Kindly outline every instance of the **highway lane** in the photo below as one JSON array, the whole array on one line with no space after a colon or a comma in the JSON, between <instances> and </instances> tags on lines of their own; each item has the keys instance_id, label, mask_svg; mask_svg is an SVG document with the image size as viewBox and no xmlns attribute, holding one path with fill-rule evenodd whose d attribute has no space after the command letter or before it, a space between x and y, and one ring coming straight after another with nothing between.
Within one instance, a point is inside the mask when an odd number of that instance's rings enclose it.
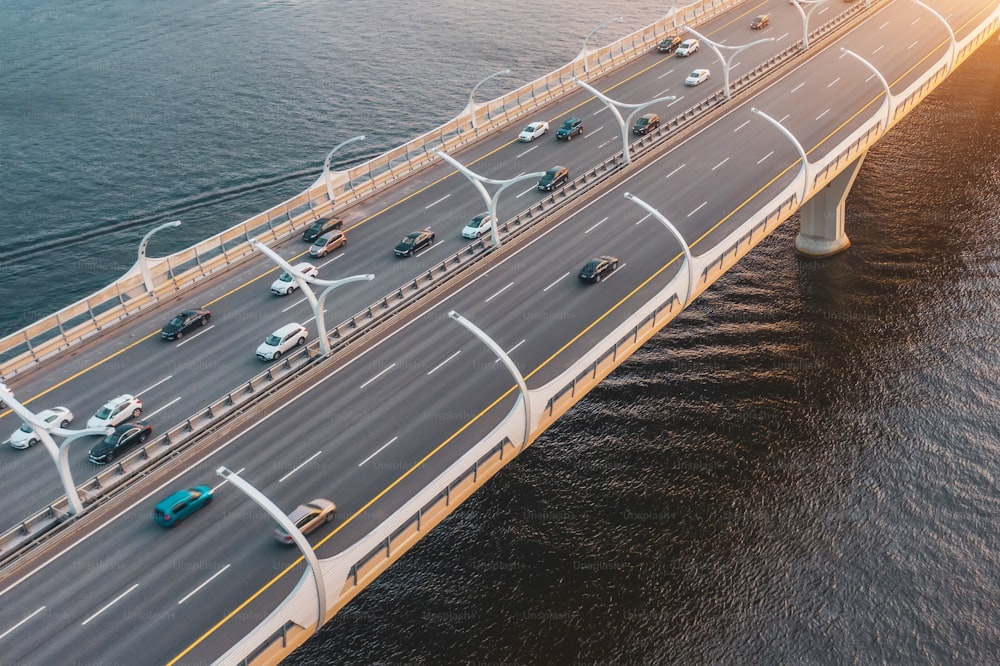
<instances>
[{"instance_id":1,"label":"highway lane","mask_svg":"<svg viewBox=\"0 0 1000 666\"><path fill-rule=\"evenodd\" d=\"M677 164L679 152L689 151L694 142L709 157L728 149L729 133L743 120L733 111L706 132L642 170L638 169L618 189L552 230L528 249L474 282L447 303L430 312L379 347L332 376L336 389L317 388L271 417L192 474L191 481L203 481L220 461L235 469L241 468L286 507L313 494L330 493L346 515L365 506L377 490L399 476L402 469L443 443L461 425L464 415L475 413L511 387L503 372L490 370L491 359L473 342L455 325L443 320L443 309L454 307L495 334L508 349L531 336L531 344L521 344L512 353L521 367L534 368L605 312L677 253L664 231L639 224L639 234L632 229L643 214L624 212L619 191L627 188L661 206L688 204L657 184L669 164ZM81 654L105 658L130 654L120 644L135 640L151 650L199 632L236 605L293 556L257 549L270 527L265 519L255 517L223 490L216 505L167 536L153 529L147 516L155 497L113 529L115 536L85 541L74 558L99 574L101 562L129 562L109 572L100 597L89 595L73 619L81 621L135 585L140 585L88 624L88 630L66 625L64 632L77 636ZM232 565L216 578L211 609L202 607L169 617L182 626L169 638L157 631L155 619L163 615L164 596L142 597L137 591L163 587L160 571L180 572L172 588L178 600L224 566L228 554L248 549L256 555L241 562L239 581ZM32 613L69 586L55 580L28 592L7 593L0 621L0 636ZM565 276L566 267L597 249L618 253L625 263L620 272L601 285L586 287ZM201 545L180 560L166 559L157 567L131 566L132 556L114 554L188 548L188 536ZM383 505L407 496L423 479L410 477L365 511L364 517L384 515L390 508ZM458 437L432 458L436 470L473 441ZM747 104L779 99L797 84L793 78L772 87ZM219 527L198 535L184 529L221 515ZM726 185L738 190L769 175L740 172L747 182L732 180ZM854 91L854 108L864 108L869 90ZM46 654L39 626L35 628L34 648ZM374 453L380 464L361 465L362 473L352 467ZM106 636L117 631L115 646L85 636ZM337 534L345 536L364 521L356 518ZM495 421L510 408L510 399L489 416ZM404 438L396 434L401 422L415 425ZM29 620L8 636L20 635L37 624ZM526 283L518 290L504 287L519 275ZM689 224L711 224L714 220L694 215ZM338 550L336 538L321 550L325 555ZM344 437L337 426L336 414L345 414ZM726 194L731 209L740 203L739 195ZM82 551L92 542L109 550ZM544 371L533 375L532 386L544 379ZM251 611L243 620L250 625L258 618ZM289 489L282 485L293 478L296 487ZM233 525L226 518L231 512L237 516ZM841 93L831 88L830 101ZM268 598L280 595L271 587ZM292 478L278 480L295 469ZM213 544L221 535L227 543ZM808 70L803 75L828 72Z\"/></svg>"},{"instance_id":2,"label":"highway lane","mask_svg":"<svg viewBox=\"0 0 1000 666\"><path fill-rule=\"evenodd\" d=\"M78 427L106 400L125 391L139 394L156 433L164 430L264 369L252 352L268 333L288 321L306 321L312 316L299 295L275 298L267 290L277 273L268 261L256 258L169 303L61 356L33 373L11 382L16 394L36 409L65 404L74 412ZM336 324L467 244L458 235L466 220L484 208L470 184L449 168L437 166L346 212L349 246L317 262L325 278L372 272L378 277L371 283L349 285L330 299L327 321ZM456 157L491 176L504 177L546 169L556 163L568 164L574 173L611 155L621 146L608 114L600 103L580 91L538 114L556 124L571 112L585 118L585 137L558 143L551 134L529 145L513 141L521 124L464 150ZM600 88L622 99L635 100L671 91L685 95L676 111L715 91L719 78L694 90L681 84L688 68L707 65L711 54L705 49L685 60L653 53L598 83ZM55 471L41 447L26 452L0 447L0 479L9 493L0 511L0 526L11 525L61 494ZM211 328L181 342L163 343L155 334L177 309L204 305L214 310ZM429 226L438 232L438 245L414 259L401 261L392 256L391 248L405 232ZM702 29L723 39L745 38L750 13L771 5L776 12L790 9L775 2L753 4ZM500 215L511 215L544 196L529 182L501 202ZM75 478L81 482L98 471L86 458L93 439L74 448L69 457ZM294 238L277 246L283 257L300 260L308 246ZM0 437L5 437L20 425L10 415L0 417ZM761 58L779 48L775 43L759 54ZM748 52L739 68L751 66ZM671 108L664 108L661 114L669 118Z\"/></svg>"}]
</instances>

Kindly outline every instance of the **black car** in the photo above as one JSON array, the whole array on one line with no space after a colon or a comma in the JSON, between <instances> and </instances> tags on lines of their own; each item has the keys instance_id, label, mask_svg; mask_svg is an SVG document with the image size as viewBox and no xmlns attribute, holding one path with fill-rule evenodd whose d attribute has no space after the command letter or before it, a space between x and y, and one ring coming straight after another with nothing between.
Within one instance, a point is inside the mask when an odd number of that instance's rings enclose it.
<instances>
[{"instance_id":1,"label":"black car","mask_svg":"<svg viewBox=\"0 0 1000 666\"><path fill-rule=\"evenodd\" d=\"M209 322L211 315L210 310L195 309L182 311L177 315L165 326L161 330L161 338L168 340L181 339L183 335L190 332L196 328L206 326Z\"/></svg>"},{"instance_id":2,"label":"black car","mask_svg":"<svg viewBox=\"0 0 1000 666\"><path fill-rule=\"evenodd\" d=\"M668 36L659 43L657 49L661 53L672 53L682 41L681 37L677 34L672 36Z\"/></svg>"},{"instance_id":3,"label":"black car","mask_svg":"<svg viewBox=\"0 0 1000 666\"><path fill-rule=\"evenodd\" d=\"M611 256L602 256L591 259L584 265L579 274L579 278L584 281L593 282L600 282L606 276L615 271L618 267L618 259Z\"/></svg>"},{"instance_id":4,"label":"black car","mask_svg":"<svg viewBox=\"0 0 1000 666\"><path fill-rule=\"evenodd\" d=\"M640 135L643 135L659 127L660 123L660 119L658 115L654 113L649 113L643 115L638 118L632 128L632 133Z\"/></svg>"},{"instance_id":5,"label":"black car","mask_svg":"<svg viewBox=\"0 0 1000 666\"><path fill-rule=\"evenodd\" d=\"M582 134L583 126L583 120L577 117L571 117L565 121L557 131L556 134L556 140L560 139L571 140L572 136L576 134Z\"/></svg>"},{"instance_id":6,"label":"black car","mask_svg":"<svg viewBox=\"0 0 1000 666\"><path fill-rule=\"evenodd\" d=\"M406 257L414 255L417 251L434 243L435 235L431 230L424 230L411 233L406 236L395 246L394 251L396 256Z\"/></svg>"},{"instance_id":7,"label":"black car","mask_svg":"<svg viewBox=\"0 0 1000 666\"><path fill-rule=\"evenodd\" d=\"M339 218L327 218L317 220L306 229L303 233L302 240L308 242L313 242L320 236L330 231L339 230L343 227L343 220Z\"/></svg>"},{"instance_id":8,"label":"black car","mask_svg":"<svg viewBox=\"0 0 1000 666\"><path fill-rule=\"evenodd\" d=\"M537 189L545 191L550 191L569 182L569 171L567 167L563 166L555 166L544 173L537 184Z\"/></svg>"},{"instance_id":9,"label":"black car","mask_svg":"<svg viewBox=\"0 0 1000 666\"><path fill-rule=\"evenodd\" d=\"M151 425L144 421L133 421L120 424L114 430L88 452L90 461L97 464L104 464L109 463L120 454L129 449L146 441L152 433Z\"/></svg>"}]
</instances>

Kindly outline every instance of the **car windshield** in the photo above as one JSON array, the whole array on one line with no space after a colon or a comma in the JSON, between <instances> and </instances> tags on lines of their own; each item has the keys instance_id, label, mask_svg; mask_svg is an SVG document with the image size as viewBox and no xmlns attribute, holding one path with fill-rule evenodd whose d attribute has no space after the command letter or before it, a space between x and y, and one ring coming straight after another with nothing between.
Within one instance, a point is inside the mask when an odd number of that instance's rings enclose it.
<instances>
[{"instance_id":1,"label":"car windshield","mask_svg":"<svg viewBox=\"0 0 1000 666\"><path fill-rule=\"evenodd\" d=\"M639 118L636 124L639 125L644 125L648 123L649 119L644 117L640 117L642 118Z\"/></svg>"},{"instance_id":2,"label":"car windshield","mask_svg":"<svg viewBox=\"0 0 1000 666\"><path fill-rule=\"evenodd\" d=\"M413 237L407 236L402 239L400 243L404 245L410 245L414 243L416 239Z\"/></svg>"},{"instance_id":3,"label":"car windshield","mask_svg":"<svg viewBox=\"0 0 1000 666\"><path fill-rule=\"evenodd\" d=\"M323 236L321 236L315 241L314 245L319 246L324 246L330 239L327 238Z\"/></svg>"},{"instance_id":4,"label":"car windshield","mask_svg":"<svg viewBox=\"0 0 1000 666\"><path fill-rule=\"evenodd\" d=\"M276 335L272 334L266 339L265 344L269 346L275 347L280 345L282 341L282 338Z\"/></svg>"},{"instance_id":5,"label":"car windshield","mask_svg":"<svg viewBox=\"0 0 1000 666\"><path fill-rule=\"evenodd\" d=\"M113 444L117 442L120 436L120 435L115 432L108 435L103 439L103 443L108 444Z\"/></svg>"},{"instance_id":6,"label":"car windshield","mask_svg":"<svg viewBox=\"0 0 1000 666\"><path fill-rule=\"evenodd\" d=\"M23 423L19 430L24 433L30 433L33 431L32 426L26 422L24 423Z\"/></svg>"},{"instance_id":7,"label":"car windshield","mask_svg":"<svg viewBox=\"0 0 1000 666\"><path fill-rule=\"evenodd\" d=\"M562 126L564 129L568 129L572 128L574 122L570 121L565 121Z\"/></svg>"},{"instance_id":8,"label":"car windshield","mask_svg":"<svg viewBox=\"0 0 1000 666\"><path fill-rule=\"evenodd\" d=\"M591 272L597 269L601 261L595 260L589 262L585 265L584 270Z\"/></svg>"},{"instance_id":9,"label":"car windshield","mask_svg":"<svg viewBox=\"0 0 1000 666\"><path fill-rule=\"evenodd\" d=\"M106 419L110 416L112 412L112 408L108 406L103 406L94 416L98 419Z\"/></svg>"},{"instance_id":10,"label":"car windshield","mask_svg":"<svg viewBox=\"0 0 1000 666\"><path fill-rule=\"evenodd\" d=\"M285 282L290 282L294 279L292 275L288 273L283 273L279 279L280 281Z\"/></svg>"},{"instance_id":11,"label":"car windshield","mask_svg":"<svg viewBox=\"0 0 1000 666\"><path fill-rule=\"evenodd\" d=\"M185 319L182 315L176 315L171 321L169 325L172 326L183 326Z\"/></svg>"},{"instance_id":12,"label":"car windshield","mask_svg":"<svg viewBox=\"0 0 1000 666\"><path fill-rule=\"evenodd\" d=\"M523 131L527 133L531 133L535 131L535 127L534 125L530 125L526 127L525 127Z\"/></svg>"},{"instance_id":13,"label":"car windshield","mask_svg":"<svg viewBox=\"0 0 1000 666\"><path fill-rule=\"evenodd\" d=\"M315 232L323 228L325 221L319 221L314 223L309 227L309 231Z\"/></svg>"}]
</instances>

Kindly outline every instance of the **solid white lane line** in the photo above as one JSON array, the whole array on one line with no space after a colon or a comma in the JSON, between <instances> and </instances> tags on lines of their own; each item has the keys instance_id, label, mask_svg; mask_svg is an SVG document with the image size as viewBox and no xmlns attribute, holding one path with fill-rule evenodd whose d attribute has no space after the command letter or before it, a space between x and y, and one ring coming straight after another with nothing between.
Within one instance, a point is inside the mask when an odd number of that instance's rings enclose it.
<instances>
[{"instance_id":1,"label":"solid white lane line","mask_svg":"<svg viewBox=\"0 0 1000 666\"><path fill-rule=\"evenodd\" d=\"M169 407L181 399L181 396L178 397L171 401L167 403L155 411L151 413L145 415L146 418L150 418L161 412Z\"/></svg>"},{"instance_id":2,"label":"solid white lane line","mask_svg":"<svg viewBox=\"0 0 1000 666\"><path fill-rule=\"evenodd\" d=\"M772 155L775 154L773 150L766 155L757 162L758 166L760 164Z\"/></svg>"},{"instance_id":3,"label":"solid white lane line","mask_svg":"<svg viewBox=\"0 0 1000 666\"><path fill-rule=\"evenodd\" d=\"M211 489L213 494L222 486L228 482L228 477L212 488ZM241 474L247 468L243 467L236 471L235 474Z\"/></svg>"},{"instance_id":4,"label":"solid white lane line","mask_svg":"<svg viewBox=\"0 0 1000 666\"><path fill-rule=\"evenodd\" d=\"M829 108L823 112L818 116L816 118L817 122L819 120L827 114L830 110Z\"/></svg>"},{"instance_id":5,"label":"solid white lane line","mask_svg":"<svg viewBox=\"0 0 1000 666\"><path fill-rule=\"evenodd\" d=\"M714 171L721 167L722 166L728 161L729 161L730 157L726 157L726 158L712 168L711 170Z\"/></svg>"},{"instance_id":6,"label":"solid white lane line","mask_svg":"<svg viewBox=\"0 0 1000 666\"><path fill-rule=\"evenodd\" d=\"M38 609L30 614L12 627L0 635L0 639L2 639L28 621L47 607L44 605Z\"/></svg>"},{"instance_id":7,"label":"solid white lane line","mask_svg":"<svg viewBox=\"0 0 1000 666\"><path fill-rule=\"evenodd\" d=\"M743 128L751 122L751 120L748 120L733 129L735 130L732 131L736 132Z\"/></svg>"},{"instance_id":8,"label":"solid white lane line","mask_svg":"<svg viewBox=\"0 0 1000 666\"><path fill-rule=\"evenodd\" d=\"M830 83L826 86L829 88L831 87L841 80L841 77L838 77L835 79Z\"/></svg>"},{"instance_id":9,"label":"solid white lane line","mask_svg":"<svg viewBox=\"0 0 1000 666\"><path fill-rule=\"evenodd\" d=\"M215 327L215 325L210 325L207 327L202 327L200 331L184 339L176 344L175 346L179 347L185 344L190 341Z\"/></svg>"},{"instance_id":10,"label":"solid white lane line","mask_svg":"<svg viewBox=\"0 0 1000 666\"><path fill-rule=\"evenodd\" d=\"M678 172L686 166L686 163L684 163L674 169L669 173L667 174L665 178L669 178Z\"/></svg>"},{"instance_id":11,"label":"solid white lane line","mask_svg":"<svg viewBox=\"0 0 1000 666\"><path fill-rule=\"evenodd\" d=\"M137 582L131 587L107 604L102 608L82 622L80 626L85 626L92 620L123 598L139 586Z\"/></svg>"},{"instance_id":12,"label":"solid white lane line","mask_svg":"<svg viewBox=\"0 0 1000 666\"><path fill-rule=\"evenodd\" d=\"M606 217L601 220L593 225L584 232L586 234L588 233L609 219L610 218Z\"/></svg>"},{"instance_id":13,"label":"solid white lane line","mask_svg":"<svg viewBox=\"0 0 1000 666\"><path fill-rule=\"evenodd\" d=\"M514 282L510 282L505 286L486 299L485 300L487 303L491 301L502 293L514 284Z\"/></svg>"},{"instance_id":14,"label":"solid white lane line","mask_svg":"<svg viewBox=\"0 0 1000 666\"><path fill-rule=\"evenodd\" d=\"M428 375L430 375L461 353L461 350L456 351L443 361L426 373Z\"/></svg>"},{"instance_id":15,"label":"solid white lane line","mask_svg":"<svg viewBox=\"0 0 1000 666\"><path fill-rule=\"evenodd\" d=\"M307 301L308 300L304 297L303 297L282 310L283 313L286 312L302 303Z\"/></svg>"},{"instance_id":16,"label":"solid white lane line","mask_svg":"<svg viewBox=\"0 0 1000 666\"><path fill-rule=\"evenodd\" d=\"M546 287L543 289L543 293L546 292L564 278L571 274L570 272L566 272Z\"/></svg>"},{"instance_id":17,"label":"solid white lane line","mask_svg":"<svg viewBox=\"0 0 1000 666\"><path fill-rule=\"evenodd\" d=\"M393 368L397 364L394 362L373 377L362 384L359 388L364 389L368 385L374 381Z\"/></svg>"},{"instance_id":18,"label":"solid white lane line","mask_svg":"<svg viewBox=\"0 0 1000 666\"><path fill-rule=\"evenodd\" d=\"M539 146L536 144L516 156L516 158L520 158L534 150Z\"/></svg>"},{"instance_id":19,"label":"solid white lane line","mask_svg":"<svg viewBox=\"0 0 1000 666\"><path fill-rule=\"evenodd\" d=\"M522 340L513 346L513 347L505 352L509 355L515 350L527 341L523 338ZM499 363L500 359L498 358L494 360L494 364Z\"/></svg>"},{"instance_id":20,"label":"solid white lane line","mask_svg":"<svg viewBox=\"0 0 1000 666\"><path fill-rule=\"evenodd\" d=\"M277 481L280 483L284 481L304 466L310 462L323 452L320 450L315 453L297 466L291 470Z\"/></svg>"},{"instance_id":21,"label":"solid white lane line","mask_svg":"<svg viewBox=\"0 0 1000 666\"><path fill-rule=\"evenodd\" d=\"M687 217L691 217L693 215L702 208L707 205L707 201L706 201L690 212L687 216Z\"/></svg>"},{"instance_id":22,"label":"solid white lane line","mask_svg":"<svg viewBox=\"0 0 1000 666\"><path fill-rule=\"evenodd\" d=\"M399 436L395 436L364 460L358 464L358 468L362 466L373 458L377 455L383 450L397 440Z\"/></svg>"},{"instance_id":23,"label":"solid white lane line","mask_svg":"<svg viewBox=\"0 0 1000 666\"><path fill-rule=\"evenodd\" d=\"M159 381L135 394L138 397L172 378L172 374L167 376Z\"/></svg>"},{"instance_id":24,"label":"solid white lane line","mask_svg":"<svg viewBox=\"0 0 1000 666\"><path fill-rule=\"evenodd\" d=\"M425 205L425 210L428 209L445 200L451 196L451 194L448 194L431 203L426 206Z\"/></svg>"},{"instance_id":25,"label":"solid white lane line","mask_svg":"<svg viewBox=\"0 0 1000 666\"><path fill-rule=\"evenodd\" d=\"M801 88L803 87L805 82L803 81L792 89L789 93L793 93L797 91Z\"/></svg>"},{"instance_id":26,"label":"solid white lane line","mask_svg":"<svg viewBox=\"0 0 1000 666\"><path fill-rule=\"evenodd\" d=\"M177 605L181 604L189 598L199 591L205 586L225 571L232 565L226 564L225 566L206 580L187 595L178 601Z\"/></svg>"}]
</instances>

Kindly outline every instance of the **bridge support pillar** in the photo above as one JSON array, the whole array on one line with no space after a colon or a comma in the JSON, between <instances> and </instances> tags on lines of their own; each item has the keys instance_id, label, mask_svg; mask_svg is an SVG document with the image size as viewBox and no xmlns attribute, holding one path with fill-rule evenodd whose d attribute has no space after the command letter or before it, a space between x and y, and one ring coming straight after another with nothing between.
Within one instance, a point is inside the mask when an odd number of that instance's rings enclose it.
<instances>
[{"instance_id":1,"label":"bridge support pillar","mask_svg":"<svg viewBox=\"0 0 1000 666\"><path fill-rule=\"evenodd\" d=\"M845 215L846 199L867 153L863 153L848 168L843 171L821 190L812 196L800 209L800 231L795 243L796 252L803 256L815 258L826 258L850 248L850 241L845 232Z\"/></svg>"}]
</instances>

